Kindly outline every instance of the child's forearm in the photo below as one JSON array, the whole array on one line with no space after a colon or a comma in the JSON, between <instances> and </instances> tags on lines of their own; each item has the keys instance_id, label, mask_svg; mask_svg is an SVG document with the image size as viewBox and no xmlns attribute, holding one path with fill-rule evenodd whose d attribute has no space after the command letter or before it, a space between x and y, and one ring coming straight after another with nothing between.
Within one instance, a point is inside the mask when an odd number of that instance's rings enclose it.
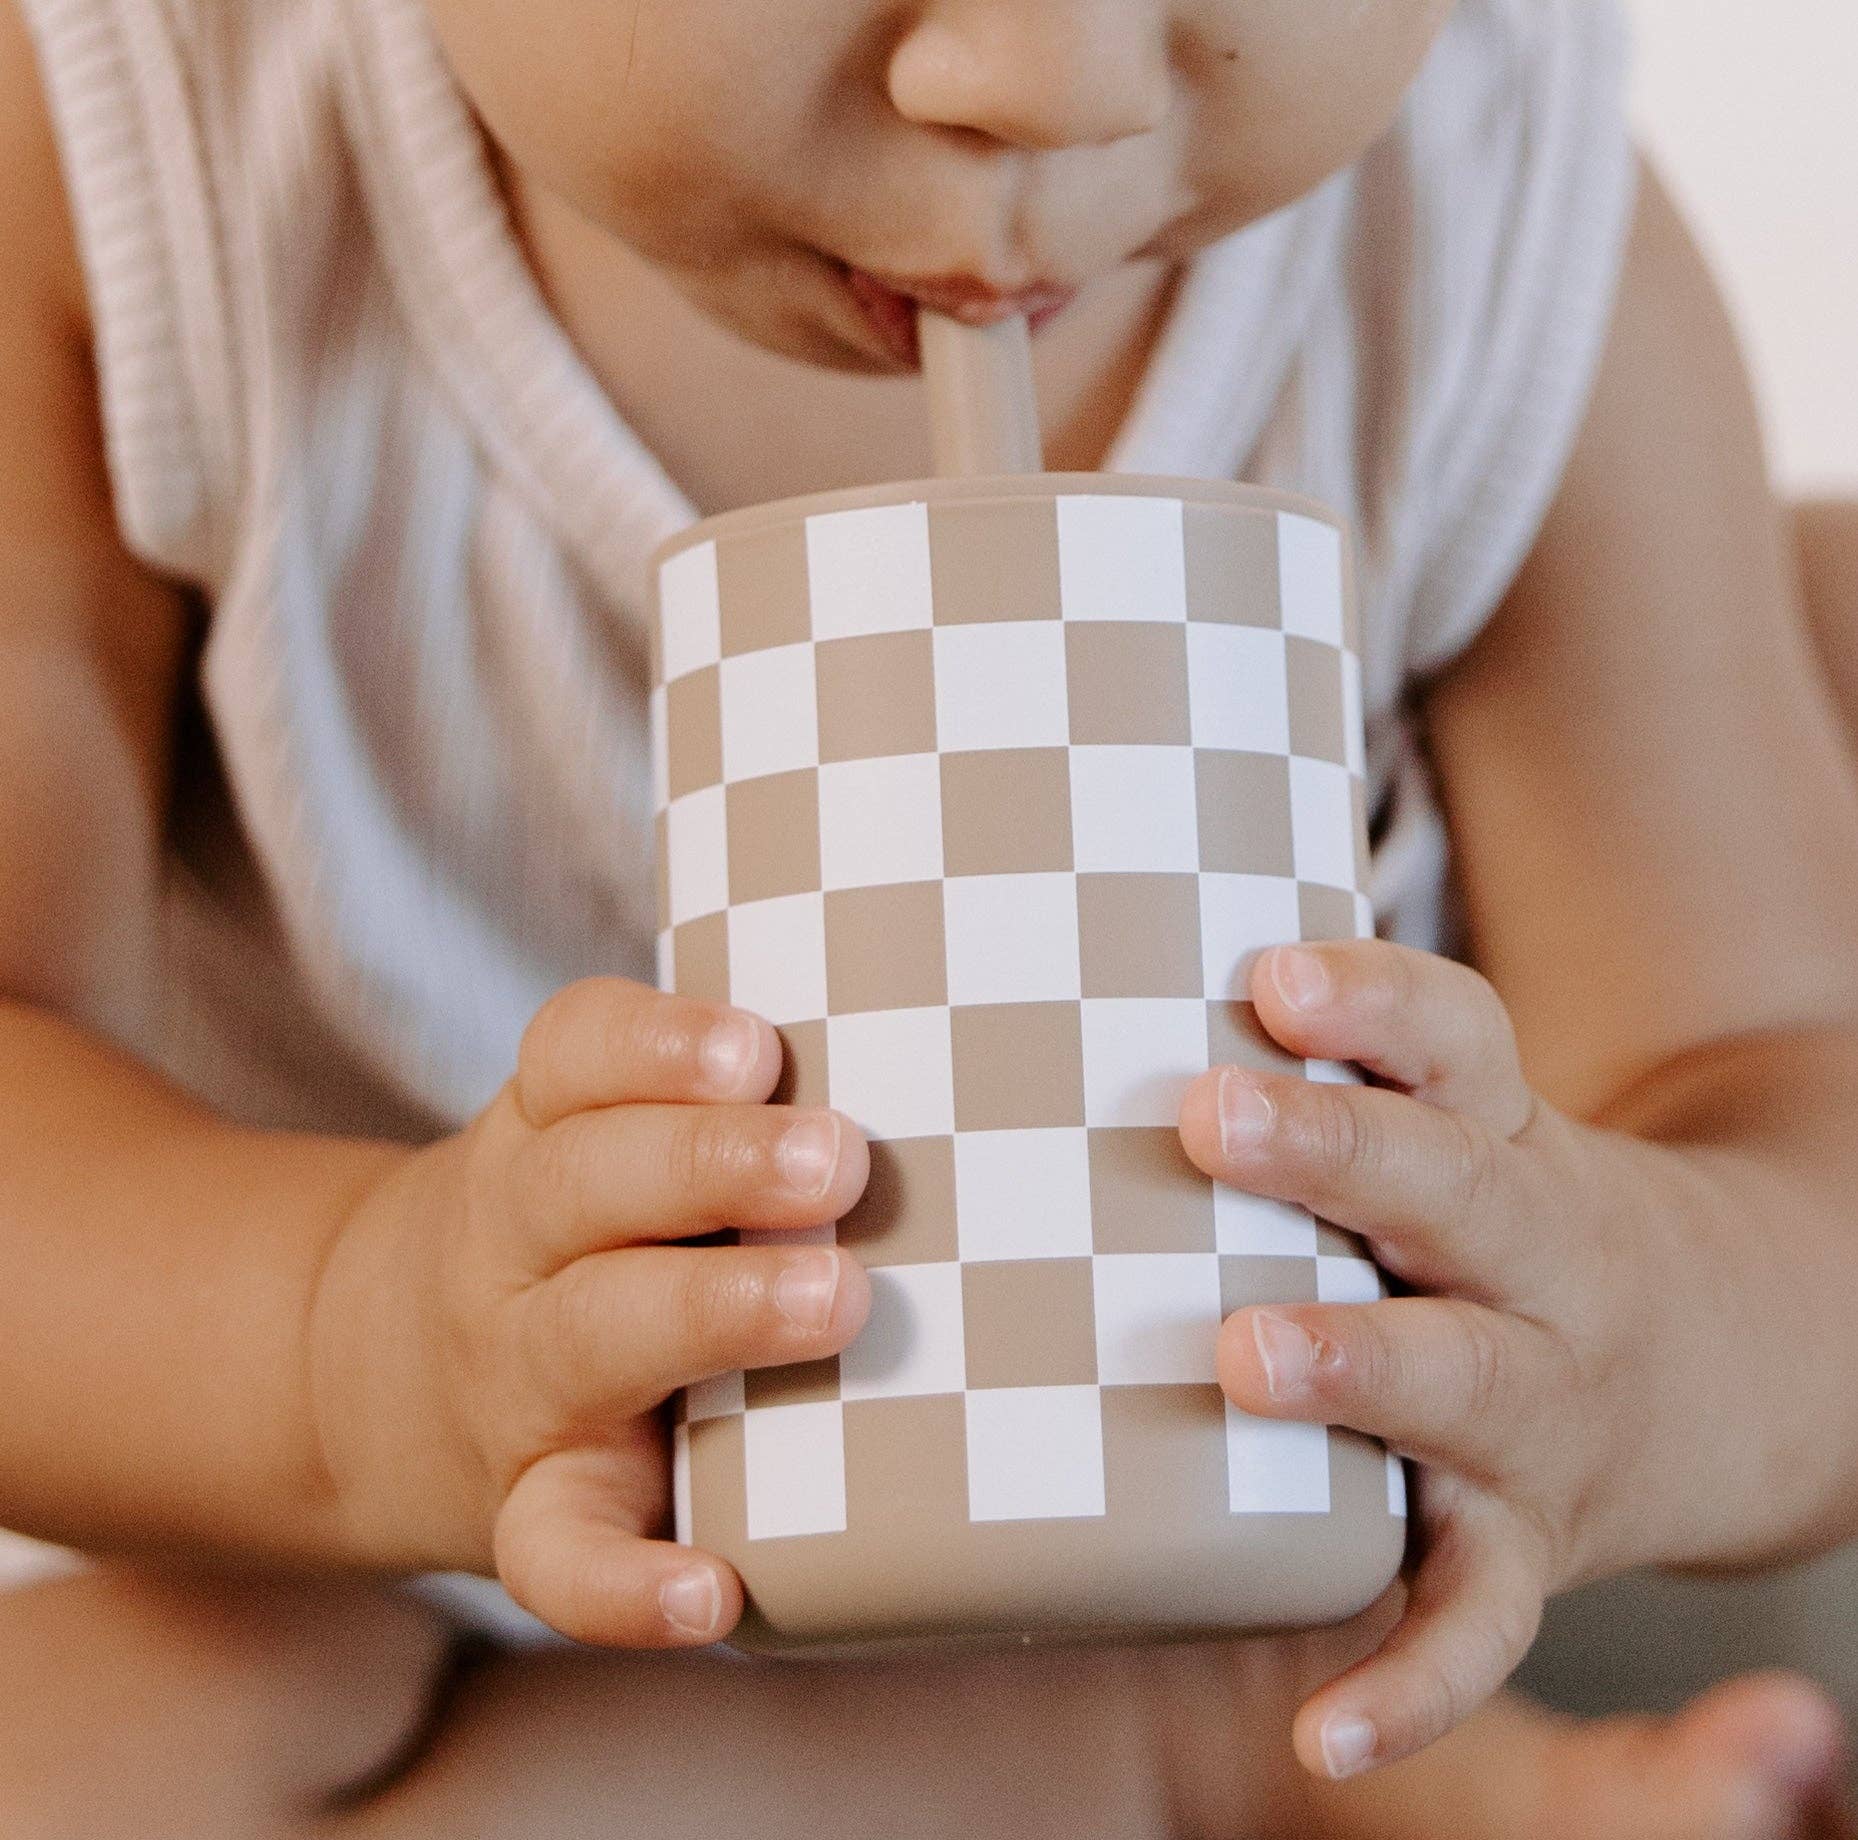
<instances>
[{"instance_id":1,"label":"child's forearm","mask_svg":"<svg viewBox=\"0 0 1858 1840\"><path fill-rule=\"evenodd\" d=\"M1858 1534L1858 1140L1852 1098L1858 1091L1858 1026L1720 1043L1666 1067L1609 1107L1602 1122L1645 1141L1681 1148L1696 1167L1707 1197L1681 1225L1697 1242L1677 1247L1677 1257L1726 1276L1701 1296L1688 1289L1690 1319L1667 1326L1687 1341L1690 1358L1673 1369L1669 1415L1685 1434L1670 1440L1670 1500L1685 1507L1667 1528L1670 1559L1707 1568L1765 1564L1828 1549Z\"/></svg>"},{"instance_id":2,"label":"child's forearm","mask_svg":"<svg viewBox=\"0 0 1858 1840\"><path fill-rule=\"evenodd\" d=\"M307 1331L320 1267L348 1212L401 1153L384 1146L235 1130L70 1024L17 1004L0 1004L0 1526L100 1550L182 1548L312 1563L363 1563L321 1466L308 1380Z\"/></svg>"}]
</instances>

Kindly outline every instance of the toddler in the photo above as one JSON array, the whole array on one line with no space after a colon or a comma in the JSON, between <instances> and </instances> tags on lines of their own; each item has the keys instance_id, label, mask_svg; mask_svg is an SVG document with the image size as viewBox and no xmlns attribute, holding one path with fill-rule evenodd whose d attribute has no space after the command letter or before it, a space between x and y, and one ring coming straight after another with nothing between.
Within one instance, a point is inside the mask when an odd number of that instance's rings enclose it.
<instances>
[{"instance_id":1,"label":"toddler","mask_svg":"<svg viewBox=\"0 0 1858 1840\"><path fill-rule=\"evenodd\" d=\"M1833 1764L1824 1711L1783 1684L1746 1687L1666 1730L1572 1737L1513 1710L1384 1783L1321 1791L1276 1769L1275 1710L1299 1701L1297 1755L1331 1783L1414 1754L1474 1711L1528 1646L1547 1591L1632 1564L1759 1564L1858 1525L1858 1369L1841 1260L1858 1157L1837 1100L1858 1060L1858 803L1802 639L1738 360L1691 244L1625 139L1620 28L1606 0L0 0L0 633L0 1210L0 1521L50 1540L220 1575L79 1577L6 1607L39 1699L0 1752L40 1832L580 1831L625 1806L629 1831L825 1829L1417 1832L1416 1817L1499 1832L1795 1832ZM910 316L920 303L972 318L1034 315L1053 462L1294 486L1345 511L1360 538L1380 941L1277 952L1255 974L1260 1017L1293 1054L1362 1063L1374 1086L1318 1089L1224 1069L1188 1095L1182 1139L1209 1175L1355 1228L1417 1294L1367 1308L1246 1311L1225 1331L1220 1377L1246 1410L1354 1425L1424 1463L1406 1601L1343 1636L1197 1655L819 1672L525 1656L475 1666L413 1601L365 1586L239 1583L228 1572L495 1573L525 1609L590 1646L692 1649L726 1637L742 1607L727 1567L667 1543L663 1401L682 1383L843 1349L868 1305L857 1262L807 1237L856 1203L869 1163L852 1121L774 1104L782 1048L758 1019L652 994L646 558L699 511L923 471ZM129 1756L107 1784L70 1759Z\"/></svg>"}]
</instances>

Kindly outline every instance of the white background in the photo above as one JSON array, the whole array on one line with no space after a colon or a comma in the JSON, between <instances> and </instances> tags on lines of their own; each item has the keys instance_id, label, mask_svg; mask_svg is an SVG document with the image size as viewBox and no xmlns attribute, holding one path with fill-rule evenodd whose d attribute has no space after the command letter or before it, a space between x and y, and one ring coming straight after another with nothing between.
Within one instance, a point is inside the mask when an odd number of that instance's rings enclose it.
<instances>
[{"instance_id":1,"label":"white background","mask_svg":"<svg viewBox=\"0 0 1858 1840\"><path fill-rule=\"evenodd\" d=\"M1736 308L1769 414L1774 461L1785 484L1798 488L1835 484L1858 491L1858 0L1629 0L1639 31L1638 112L1644 137L1701 235Z\"/></svg>"}]
</instances>

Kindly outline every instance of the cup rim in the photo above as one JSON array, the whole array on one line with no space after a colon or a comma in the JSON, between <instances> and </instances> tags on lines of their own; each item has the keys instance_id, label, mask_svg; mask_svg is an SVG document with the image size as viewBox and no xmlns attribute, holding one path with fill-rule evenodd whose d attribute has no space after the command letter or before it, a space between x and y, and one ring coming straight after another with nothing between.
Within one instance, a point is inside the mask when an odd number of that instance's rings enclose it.
<instances>
[{"instance_id":1,"label":"cup rim","mask_svg":"<svg viewBox=\"0 0 1858 1840\"><path fill-rule=\"evenodd\" d=\"M1347 521L1334 509L1312 498L1271 487L1185 477L1071 472L923 479L801 496L723 512L698 522L660 544L650 561L654 576L677 555L705 543L834 512L965 501L998 502L1065 497L1161 497L1190 503L1302 515L1348 534Z\"/></svg>"}]
</instances>

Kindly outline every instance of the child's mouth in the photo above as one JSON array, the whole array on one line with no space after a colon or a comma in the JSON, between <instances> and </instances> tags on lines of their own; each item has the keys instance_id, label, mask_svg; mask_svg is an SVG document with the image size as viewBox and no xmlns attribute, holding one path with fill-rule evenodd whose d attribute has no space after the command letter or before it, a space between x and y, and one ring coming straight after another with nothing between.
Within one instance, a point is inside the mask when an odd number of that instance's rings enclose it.
<instances>
[{"instance_id":1,"label":"child's mouth","mask_svg":"<svg viewBox=\"0 0 1858 1840\"><path fill-rule=\"evenodd\" d=\"M971 277L885 278L848 265L843 269L851 295L885 351L907 369L921 365L916 314L925 306L972 324L990 324L1015 315L1024 315L1035 333L1055 318L1075 299L1076 289L1044 284L1005 294Z\"/></svg>"}]
</instances>

